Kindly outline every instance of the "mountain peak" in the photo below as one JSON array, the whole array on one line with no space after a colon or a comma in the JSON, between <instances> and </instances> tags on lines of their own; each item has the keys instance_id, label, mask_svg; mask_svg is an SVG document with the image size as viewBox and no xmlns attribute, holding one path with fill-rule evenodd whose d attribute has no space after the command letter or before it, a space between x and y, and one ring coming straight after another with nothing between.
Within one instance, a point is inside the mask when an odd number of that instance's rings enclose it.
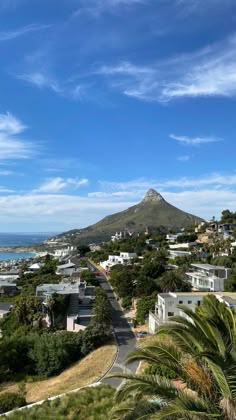
<instances>
[{"instance_id":1,"label":"mountain peak","mask_svg":"<svg viewBox=\"0 0 236 420\"><path fill-rule=\"evenodd\" d=\"M146 202L152 203L156 203L161 201L165 201L161 194L157 192L157 191L153 189L149 189L145 195L144 199L141 201L144 203L148 203Z\"/></svg>"}]
</instances>

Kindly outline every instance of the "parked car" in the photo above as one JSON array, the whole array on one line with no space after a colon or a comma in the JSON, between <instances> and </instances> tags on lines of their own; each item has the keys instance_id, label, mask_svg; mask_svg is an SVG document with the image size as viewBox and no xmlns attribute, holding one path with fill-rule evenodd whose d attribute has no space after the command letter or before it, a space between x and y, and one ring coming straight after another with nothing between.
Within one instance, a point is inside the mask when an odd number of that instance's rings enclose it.
<instances>
[{"instance_id":1,"label":"parked car","mask_svg":"<svg viewBox=\"0 0 236 420\"><path fill-rule=\"evenodd\" d=\"M137 334L137 337L145 337L149 335L150 334L146 331L141 331L137 332L136 336Z\"/></svg>"}]
</instances>

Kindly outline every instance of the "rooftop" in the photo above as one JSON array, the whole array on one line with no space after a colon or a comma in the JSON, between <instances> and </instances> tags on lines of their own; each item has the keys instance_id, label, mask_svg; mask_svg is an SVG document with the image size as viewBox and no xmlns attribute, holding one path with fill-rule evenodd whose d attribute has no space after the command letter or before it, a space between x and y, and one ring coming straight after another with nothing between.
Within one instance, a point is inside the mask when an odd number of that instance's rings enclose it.
<instances>
[{"instance_id":1,"label":"rooftop","mask_svg":"<svg viewBox=\"0 0 236 420\"><path fill-rule=\"evenodd\" d=\"M191 266L202 269L207 270L223 269L227 268L223 266L212 265L210 264L198 264L194 263L192 264L191 265Z\"/></svg>"},{"instance_id":2,"label":"rooftop","mask_svg":"<svg viewBox=\"0 0 236 420\"><path fill-rule=\"evenodd\" d=\"M159 293L158 295L164 298L172 297L187 296L206 296L210 294L216 295L220 297L236 299L236 292L209 292L211 291L202 292L196 291L198 292L178 292L172 293L174 292L166 293Z\"/></svg>"}]
</instances>

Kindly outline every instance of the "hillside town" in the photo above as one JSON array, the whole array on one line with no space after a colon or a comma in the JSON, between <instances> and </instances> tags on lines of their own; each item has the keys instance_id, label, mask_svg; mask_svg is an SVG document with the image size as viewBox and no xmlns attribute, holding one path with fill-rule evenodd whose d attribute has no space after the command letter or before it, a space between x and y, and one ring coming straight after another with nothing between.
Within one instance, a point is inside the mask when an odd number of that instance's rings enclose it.
<instances>
[{"instance_id":1,"label":"hillside town","mask_svg":"<svg viewBox=\"0 0 236 420\"><path fill-rule=\"evenodd\" d=\"M101 349L111 346L116 349L116 356L109 350L106 357L110 367L103 374L101 382L105 386L116 387L125 386L122 379L110 378L109 375L117 375L118 367L126 375L125 359L133 352L161 331L175 326L176 322L191 325L209 305L227 310L234 315L236 303L236 214L225 209L222 213L220 220L200 221L178 229L153 229L147 225L143 232L127 229L114 232L108 241L86 244L75 244L74 234L67 233L47 239L37 247L33 257L21 260L2 261L0 267L0 355L1 359L0 376L0 397L6 395L4 391L17 375L23 376L26 398L19 393L11 394L9 407L29 403L31 386L27 378L31 377L40 382L40 375L49 380L84 358L91 357L91 369L93 369L92 355ZM139 365L135 362L129 370L134 375ZM48 391L42 389L40 395L46 398L50 397ZM14 359L7 357L14 351Z\"/></svg>"}]
</instances>

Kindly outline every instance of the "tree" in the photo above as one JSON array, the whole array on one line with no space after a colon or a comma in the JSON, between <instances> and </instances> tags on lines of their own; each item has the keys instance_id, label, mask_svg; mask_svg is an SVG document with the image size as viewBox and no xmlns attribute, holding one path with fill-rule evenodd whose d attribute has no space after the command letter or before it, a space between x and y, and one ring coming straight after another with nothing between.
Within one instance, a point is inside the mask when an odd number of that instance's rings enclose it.
<instances>
[{"instance_id":1,"label":"tree","mask_svg":"<svg viewBox=\"0 0 236 420\"><path fill-rule=\"evenodd\" d=\"M22 296L16 303L14 308L13 310L16 316L17 321L21 325L29 325L33 326L34 322L39 321L42 317L42 308L41 303L39 299L35 297L28 297Z\"/></svg>"},{"instance_id":2,"label":"tree","mask_svg":"<svg viewBox=\"0 0 236 420\"><path fill-rule=\"evenodd\" d=\"M141 270L141 274L147 277L154 279L158 278L161 274L165 271L164 266L161 261L154 259L156 260L153 260L144 264Z\"/></svg>"},{"instance_id":3,"label":"tree","mask_svg":"<svg viewBox=\"0 0 236 420\"><path fill-rule=\"evenodd\" d=\"M138 323L143 324L144 324L147 317L150 311L154 310L156 301L157 301L157 295L155 292L153 295L146 297L142 297L142 298L138 300L136 310L136 319Z\"/></svg>"},{"instance_id":4,"label":"tree","mask_svg":"<svg viewBox=\"0 0 236 420\"><path fill-rule=\"evenodd\" d=\"M112 312L110 303L105 292L101 288L97 288L96 293L95 300L92 313L93 315L91 323L93 327L94 326L98 327L101 333L101 335L105 336L110 334L112 322Z\"/></svg>"},{"instance_id":5,"label":"tree","mask_svg":"<svg viewBox=\"0 0 236 420\"><path fill-rule=\"evenodd\" d=\"M157 284L154 279L146 276L142 274L141 274L137 277L136 284L136 296L139 297L146 296L150 296L155 290L156 292L156 293L161 291L161 289Z\"/></svg>"},{"instance_id":6,"label":"tree","mask_svg":"<svg viewBox=\"0 0 236 420\"><path fill-rule=\"evenodd\" d=\"M182 292L186 292L191 291L191 287L190 283L184 280L183 279L183 275L176 270L168 270L158 279L158 283L162 291L162 292L166 293L171 292L178 292L176 291Z\"/></svg>"},{"instance_id":7,"label":"tree","mask_svg":"<svg viewBox=\"0 0 236 420\"><path fill-rule=\"evenodd\" d=\"M82 281L87 281L85 282L91 285L96 287L99 286L99 281L96 277L94 273L89 270L84 270L81 272L81 276L80 276Z\"/></svg>"},{"instance_id":8,"label":"tree","mask_svg":"<svg viewBox=\"0 0 236 420\"><path fill-rule=\"evenodd\" d=\"M78 253L79 251L80 257L81 257L85 256L89 251L90 253L90 247L85 245L79 245L77 248Z\"/></svg>"},{"instance_id":9,"label":"tree","mask_svg":"<svg viewBox=\"0 0 236 420\"><path fill-rule=\"evenodd\" d=\"M128 362L138 361L142 360L150 364L158 364L172 371L179 380L174 381L158 375L145 374L141 375L119 374L114 376L128 379L116 393L116 401L118 405L114 409L112 418L127 419L151 418L160 419L175 419L179 418L188 420L209 419L236 420L236 316L226 304L219 302L215 296L210 295L205 298L202 306L197 308L195 313L187 307L180 306L185 315L172 317L170 322L158 328L156 339L150 344L145 345L140 349L133 351L128 358ZM183 386L179 386L181 382Z\"/></svg>"},{"instance_id":10,"label":"tree","mask_svg":"<svg viewBox=\"0 0 236 420\"><path fill-rule=\"evenodd\" d=\"M233 274L225 281L224 286L224 290L228 292L236 292L236 274Z\"/></svg>"}]
</instances>

